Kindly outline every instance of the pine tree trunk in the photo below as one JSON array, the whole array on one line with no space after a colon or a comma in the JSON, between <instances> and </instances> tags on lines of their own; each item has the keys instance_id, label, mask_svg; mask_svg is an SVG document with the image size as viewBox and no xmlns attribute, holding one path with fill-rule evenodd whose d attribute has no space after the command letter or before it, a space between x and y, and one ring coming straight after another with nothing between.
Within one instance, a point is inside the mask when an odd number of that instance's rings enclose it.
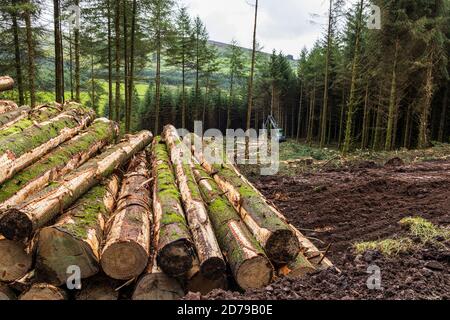
<instances>
[{"instance_id":1,"label":"pine tree trunk","mask_svg":"<svg viewBox=\"0 0 450 320\"><path fill-rule=\"evenodd\" d=\"M230 79L230 96L228 105L227 110L227 129L231 129L231 112L232 106L234 102L234 73L232 73Z\"/></svg>"},{"instance_id":2,"label":"pine tree trunk","mask_svg":"<svg viewBox=\"0 0 450 320\"><path fill-rule=\"evenodd\" d=\"M299 242L294 232L287 222L286 219L278 210L271 206L261 193L248 181L242 176L234 166L230 164L216 165L211 165L200 151L195 150L195 146L193 146L193 152L208 174L213 176L220 189L225 193L230 202L247 226L251 233L264 249L270 260L275 264L285 264L294 260L299 252Z\"/></svg>"},{"instance_id":3,"label":"pine tree trunk","mask_svg":"<svg viewBox=\"0 0 450 320\"><path fill-rule=\"evenodd\" d=\"M161 40L161 35L158 34L157 39L157 52L156 57L157 55L156 77L155 81L156 85L155 102L155 134L159 134L160 130L159 126L160 126L160 113L161 91L161 45L162 47Z\"/></svg>"},{"instance_id":4,"label":"pine tree trunk","mask_svg":"<svg viewBox=\"0 0 450 320\"><path fill-rule=\"evenodd\" d=\"M117 207L113 215L107 224L108 231L101 256L101 265L104 272L113 279L124 280L132 279L139 276L145 269L149 262L151 226L153 223L151 207L151 200L149 188L150 177L146 153L143 151L138 154L131 160L121 188L117 202Z\"/></svg>"},{"instance_id":5,"label":"pine tree trunk","mask_svg":"<svg viewBox=\"0 0 450 320\"><path fill-rule=\"evenodd\" d=\"M63 290L54 286L47 284L34 284L28 291L22 294L19 298L19 300L32 300L53 301L57 301L68 300L67 293Z\"/></svg>"},{"instance_id":6,"label":"pine tree trunk","mask_svg":"<svg viewBox=\"0 0 450 320\"><path fill-rule=\"evenodd\" d=\"M13 89L14 85L14 81L11 77L7 76L0 76L0 92L5 91L7 91Z\"/></svg>"},{"instance_id":7,"label":"pine tree trunk","mask_svg":"<svg viewBox=\"0 0 450 320\"><path fill-rule=\"evenodd\" d=\"M246 129L250 131L251 125L251 120L253 104L253 98L254 74L256 62L256 36L258 16L258 6L259 2L260 1L256 0L255 5L255 16L254 20L253 39L253 43L251 63L250 76L249 80L248 97L247 121ZM257 129L256 126L255 129Z\"/></svg>"},{"instance_id":8,"label":"pine tree trunk","mask_svg":"<svg viewBox=\"0 0 450 320\"><path fill-rule=\"evenodd\" d=\"M164 129L163 137L168 147L169 152L174 168L178 182L178 186L180 191L186 213L187 219L189 225L200 262L202 274L208 279L215 280L223 276L226 266L221 251L214 233L213 228L192 171L192 162L190 158L190 150L186 150L180 139L176 130L173 126L166 126Z\"/></svg>"},{"instance_id":9,"label":"pine tree trunk","mask_svg":"<svg viewBox=\"0 0 450 320\"><path fill-rule=\"evenodd\" d=\"M115 116L114 118L116 122L120 124L121 117L120 113L121 97L121 88L120 65L120 13L121 15L120 8L120 1L116 0L115 11L115 61L115 78L116 82L115 91Z\"/></svg>"},{"instance_id":10,"label":"pine tree trunk","mask_svg":"<svg viewBox=\"0 0 450 320\"><path fill-rule=\"evenodd\" d=\"M438 140L442 142L446 142L448 141L448 137L446 137L446 133L448 132L447 127L447 121L448 101L448 97L449 85L447 82L445 89L444 95L442 103L442 109L440 121L439 131L438 136Z\"/></svg>"},{"instance_id":11,"label":"pine tree trunk","mask_svg":"<svg viewBox=\"0 0 450 320\"><path fill-rule=\"evenodd\" d=\"M77 201L73 207L56 222L53 226L44 228L40 231L37 248L35 272L37 281L59 286L65 284L70 276L67 272L68 266L75 265L79 267L81 278L85 279L97 274L100 269L99 265L102 241L104 234L105 223L113 212L120 185L119 177L112 175L106 182L93 188Z\"/></svg>"},{"instance_id":12,"label":"pine tree trunk","mask_svg":"<svg viewBox=\"0 0 450 320\"><path fill-rule=\"evenodd\" d=\"M302 123L303 103L303 92L304 88L303 81L301 81L300 99L299 106L298 120L297 127L297 141L299 141L301 136Z\"/></svg>"},{"instance_id":13,"label":"pine tree trunk","mask_svg":"<svg viewBox=\"0 0 450 320\"><path fill-rule=\"evenodd\" d=\"M410 144L409 138L411 129L411 121L412 123L411 114L411 104L408 104L406 115L405 114L406 120L404 133L403 142L403 147L405 148L409 148Z\"/></svg>"},{"instance_id":14,"label":"pine tree trunk","mask_svg":"<svg viewBox=\"0 0 450 320\"><path fill-rule=\"evenodd\" d=\"M22 107L25 103L24 92L23 79L22 68L21 53L19 38L19 28L17 20L17 13L14 7L12 15L12 24L14 41L15 55L15 59L16 77L18 86L19 104ZM12 0L12 5L15 6L15 2L16 1Z\"/></svg>"},{"instance_id":15,"label":"pine tree trunk","mask_svg":"<svg viewBox=\"0 0 450 320\"><path fill-rule=\"evenodd\" d=\"M31 108L27 106L24 106L20 107L16 110L2 114L0 116L0 133L6 129L11 127L15 124L24 119L28 116L31 111Z\"/></svg>"},{"instance_id":16,"label":"pine tree trunk","mask_svg":"<svg viewBox=\"0 0 450 320\"><path fill-rule=\"evenodd\" d=\"M394 59L392 73L391 87L389 103L389 109L387 129L386 136L385 150L390 151L393 146L393 139L392 141L393 135L394 123L396 114L397 100L397 75L398 53L400 49L399 42L398 38L396 41Z\"/></svg>"},{"instance_id":17,"label":"pine tree trunk","mask_svg":"<svg viewBox=\"0 0 450 320\"><path fill-rule=\"evenodd\" d=\"M370 116L369 112L370 113L368 105L369 101L368 102L369 96L369 83L367 83L365 92L364 109L363 123L362 134L361 149L363 150L367 147L368 141L369 130L368 128L370 121L369 116Z\"/></svg>"},{"instance_id":18,"label":"pine tree trunk","mask_svg":"<svg viewBox=\"0 0 450 320\"><path fill-rule=\"evenodd\" d=\"M49 151L75 136L88 125L91 123L95 116L94 111L79 106L79 108L67 111L51 119L36 126L31 127L19 134L4 137L0 139L0 184L11 178L18 172L49 152Z\"/></svg>"},{"instance_id":19,"label":"pine tree trunk","mask_svg":"<svg viewBox=\"0 0 450 320\"><path fill-rule=\"evenodd\" d=\"M62 55L61 37L60 20L60 0L53 0L54 14L54 26L55 56L55 101L61 103L63 102L63 86L62 81L63 83L62 74L62 61L61 63Z\"/></svg>"},{"instance_id":20,"label":"pine tree trunk","mask_svg":"<svg viewBox=\"0 0 450 320\"><path fill-rule=\"evenodd\" d=\"M128 16L127 7L127 1L123 0L123 44L124 66L124 100L125 122L125 133L129 133L129 126L128 128L129 120L129 64L128 41L128 27L127 14Z\"/></svg>"},{"instance_id":21,"label":"pine tree trunk","mask_svg":"<svg viewBox=\"0 0 450 320\"><path fill-rule=\"evenodd\" d=\"M380 148L380 144L382 143L382 115L382 87L380 87L379 98L377 110L374 139L373 144L373 150L377 150Z\"/></svg>"},{"instance_id":22,"label":"pine tree trunk","mask_svg":"<svg viewBox=\"0 0 450 320\"><path fill-rule=\"evenodd\" d=\"M127 140L117 145L112 147L97 157L92 159L65 177L63 181L54 183L45 189L30 200L19 206L2 211L0 211L0 232L7 238L13 240L23 240L31 237L34 231L44 226L64 210L69 207L79 198L90 189L99 183L112 172L125 163L135 154L140 151L151 142L152 136L149 131L144 131L136 135L127 137Z\"/></svg>"},{"instance_id":23,"label":"pine tree trunk","mask_svg":"<svg viewBox=\"0 0 450 320\"><path fill-rule=\"evenodd\" d=\"M169 275L174 277L181 276L186 273L192 268L192 264L195 257L194 251L194 247L181 203L181 196L178 189L166 145L158 138L154 140L152 149L153 159L152 163L154 184L153 195L153 204L154 214L158 227L158 242L155 248L157 252L157 261L160 268Z\"/></svg>"},{"instance_id":24,"label":"pine tree trunk","mask_svg":"<svg viewBox=\"0 0 450 320\"><path fill-rule=\"evenodd\" d=\"M420 116L419 129L419 134L418 147L421 149L427 148L431 145L430 138L429 125L429 121L431 110L431 106L433 98L434 90L434 85L433 70L434 64L433 53L431 53L428 63L425 82L423 89L423 96L421 104Z\"/></svg>"},{"instance_id":25,"label":"pine tree trunk","mask_svg":"<svg viewBox=\"0 0 450 320\"><path fill-rule=\"evenodd\" d=\"M13 120L4 124L0 129L0 140L6 137L17 133L21 133L32 126L36 123L40 123L48 120L62 112L63 108L62 106L56 103L51 104L39 106L31 110L26 114L24 114ZM10 112L0 116L6 118L4 122L8 121ZM21 108L11 113L19 112L19 110L25 110ZM71 106L66 109L73 108Z\"/></svg>"},{"instance_id":26,"label":"pine tree trunk","mask_svg":"<svg viewBox=\"0 0 450 320\"><path fill-rule=\"evenodd\" d=\"M128 119L127 126L129 132L131 127L132 113L134 100L134 80L135 58L135 48L136 26L137 4L137 0L133 0L132 14L131 31L131 37L130 60L129 78L128 87L129 85L128 94Z\"/></svg>"},{"instance_id":27,"label":"pine tree trunk","mask_svg":"<svg viewBox=\"0 0 450 320\"><path fill-rule=\"evenodd\" d=\"M250 233L238 214L222 193L215 181L205 171L199 164L194 170L194 174L209 212L209 216L219 243L231 267L234 278L239 286L245 290L264 287L270 283L273 277L273 268L269 260L260 246Z\"/></svg>"},{"instance_id":28,"label":"pine tree trunk","mask_svg":"<svg viewBox=\"0 0 450 320\"><path fill-rule=\"evenodd\" d=\"M104 118L96 120L87 130L48 154L41 159L17 174L11 179L0 185L0 210L16 206L25 201L37 192L53 181L59 180L62 177L83 164L109 144L115 142L119 130L115 123L111 122Z\"/></svg>"},{"instance_id":29,"label":"pine tree trunk","mask_svg":"<svg viewBox=\"0 0 450 320\"><path fill-rule=\"evenodd\" d=\"M18 242L5 239L4 237L0 235L0 282L10 282L15 281L21 278L26 275L31 268L33 263L33 255L30 251L29 247L21 242Z\"/></svg>"},{"instance_id":30,"label":"pine tree trunk","mask_svg":"<svg viewBox=\"0 0 450 320\"><path fill-rule=\"evenodd\" d=\"M31 19L31 14L29 10L25 10L24 15L26 30L27 45L28 53L28 78L30 98L30 104L31 108L34 108L36 104L36 100L35 77L35 59L34 44L32 32ZM30 4L30 0L28 0L27 3Z\"/></svg>"},{"instance_id":31,"label":"pine tree trunk","mask_svg":"<svg viewBox=\"0 0 450 320\"><path fill-rule=\"evenodd\" d=\"M75 27L74 34L74 47L75 53L74 51L75 57L75 101L81 103L80 90L80 40L79 29ZM79 7L79 0L74 0L74 4Z\"/></svg>"},{"instance_id":32,"label":"pine tree trunk","mask_svg":"<svg viewBox=\"0 0 450 320\"><path fill-rule=\"evenodd\" d=\"M111 0L108 0L107 3L108 35L107 34L108 40L108 113L108 117L110 120L114 120L113 99L113 70L112 63L113 65L112 56L112 33L111 20L112 12L111 14L112 7Z\"/></svg>"}]
</instances>

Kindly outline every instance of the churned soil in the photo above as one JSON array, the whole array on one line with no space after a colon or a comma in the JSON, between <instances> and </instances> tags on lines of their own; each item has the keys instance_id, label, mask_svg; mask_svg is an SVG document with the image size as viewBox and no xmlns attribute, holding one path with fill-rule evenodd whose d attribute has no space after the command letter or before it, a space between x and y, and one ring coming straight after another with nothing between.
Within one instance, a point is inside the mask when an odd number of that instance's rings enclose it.
<instances>
[{"instance_id":1,"label":"churned soil","mask_svg":"<svg viewBox=\"0 0 450 320\"><path fill-rule=\"evenodd\" d=\"M450 161L427 162L405 165L400 159L393 159L382 166L369 162L353 163L338 169L324 169L311 171L294 176L249 177L267 198L275 204L286 217L321 249L331 246L328 256L341 271L329 270L318 272L305 279L281 279L266 288L240 293L221 291L215 291L206 297L201 297L191 294L186 299L206 298L211 299L450 299L450 245L444 239L439 243L414 252L405 253L392 257L385 257L377 252L368 252L362 255L354 255L353 246L357 242L380 240L404 235L408 232L397 223L404 217L422 217L441 227L448 227L450 223ZM381 269L381 290L368 290L368 267L374 265Z\"/></svg>"}]
</instances>

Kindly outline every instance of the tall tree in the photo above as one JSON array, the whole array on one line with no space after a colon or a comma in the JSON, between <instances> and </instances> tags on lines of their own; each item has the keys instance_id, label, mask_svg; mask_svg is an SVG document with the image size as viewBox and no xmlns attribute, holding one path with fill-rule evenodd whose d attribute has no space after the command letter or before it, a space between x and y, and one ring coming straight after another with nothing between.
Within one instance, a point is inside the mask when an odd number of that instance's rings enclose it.
<instances>
[{"instance_id":1,"label":"tall tree","mask_svg":"<svg viewBox=\"0 0 450 320\"><path fill-rule=\"evenodd\" d=\"M258 7L259 1L255 0L255 14L253 32L253 43L252 52L251 65L249 81L248 88L248 101L247 116L246 129L249 130L251 126L251 122L253 103L253 89L254 77L256 58L256 44L257 46L256 39L257 26L258 16Z\"/></svg>"},{"instance_id":2,"label":"tall tree","mask_svg":"<svg viewBox=\"0 0 450 320\"><path fill-rule=\"evenodd\" d=\"M24 11L24 16L26 28L26 33L28 53L28 78L30 98L30 106L35 108L36 104L36 98L35 75L35 48L32 27L31 20L31 16L35 9L34 5L32 4L30 0L27 0L27 5Z\"/></svg>"},{"instance_id":3,"label":"tall tree","mask_svg":"<svg viewBox=\"0 0 450 320\"><path fill-rule=\"evenodd\" d=\"M61 11L60 0L53 0L54 18L54 38L55 46L54 44L55 56L55 101L62 103L64 98L63 75L63 56L62 43L61 20Z\"/></svg>"},{"instance_id":4,"label":"tall tree","mask_svg":"<svg viewBox=\"0 0 450 320\"><path fill-rule=\"evenodd\" d=\"M236 83L240 81L243 75L244 66L243 53L242 49L239 46L236 40L233 40L228 50L229 50L227 54L229 67L229 102L227 110L227 129L231 129L231 113L234 102L235 93L235 89Z\"/></svg>"},{"instance_id":5,"label":"tall tree","mask_svg":"<svg viewBox=\"0 0 450 320\"><path fill-rule=\"evenodd\" d=\"M193 35L194 43L194 58L195 80L195 101L194 120L200 120L200 114L199 110L200 102L200 77L202 71L203 73L204 68L207 63L208 53L208 49L207 44L209 36L207 32L206 28L200 18L197 16L194 21Z\"/></svg>"}]
</instances>

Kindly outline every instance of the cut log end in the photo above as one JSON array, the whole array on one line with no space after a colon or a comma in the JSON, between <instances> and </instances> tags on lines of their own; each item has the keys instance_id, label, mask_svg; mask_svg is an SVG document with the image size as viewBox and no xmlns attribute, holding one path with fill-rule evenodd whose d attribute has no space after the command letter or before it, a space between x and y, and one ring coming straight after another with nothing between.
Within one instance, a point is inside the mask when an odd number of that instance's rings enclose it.
<instances>
[{"instance_id":1,"label":"cut log end","mask_svg":"<svg viewBox=\"0 0 450 320\"><path fill-rule=\"evenodd\" d=\"M83 282L83 286L80 292L76 293L75 300L96 301L113 301L118 300L119 296L119 292L115 290L114 283L115 282L105 277L99 276L101 277L95 277Z\"/></svg>"},{"instance_id":2,"label":"cut log end","mask_svg":"<svg viewBox=\"0 0 450 320\"><path fill-rule=\"evenodd\" d=\"M191 277L187 282L186 287L186 292L199 293L202 295L206 295L210 293L214 290L219 289L225 290L228 289L227 280L226 276L222 274L219 278L214 280L210 280L206 278L199 272Z\"/></svg>"},{"instance_id":3,"label":"cut log end","mask_svg":"<svg viewBox=\"0 0 450 320\"><path fill-rule=\"evenodd\" d=\"M9 240L5 239L0 236L0 281L7 282L11 282L21 278L27 274L31 267L32 263L32 255L26 252L26 246L22 243Z\"/></svg>"},{"instance_id":4,"label":"cut log end","mask_svg":"<svg viewBox=\"0 0 450 320\"><path fill-rule=\"evenodd\" d=\"M63 285L68 280L66 279L71 275L67 273L68 266L77 265L80 269L82 279L95 275L99 271L98 260L87 243L78 240L69 234L52 227L42 229L39 236L36 264L36 277L38 281L47 283L58 286Z\"/></svg>"},{"instance_id":5,"label":"cut log end","mask_svg":"<svg viewBox=\"0 0 450 320\"><path fill-rule=\"evenodd\" d=\"M299 252L300 245L299 241L294 232L285 229L283 230L279 230L275 232L271 235L267 241L265 248L268 256L270 260L276 264L280 265L289 263L294 260L298 256Z\"/></svg>"},{"instance_id":6,"label":"cut log end","mask_svg":"<svg viewBox=\"0 0 450 320\"><path fill-rule=\"evenodd\" d=\"M176 279L168 277L165 273L157 272L156 273L148 274L144 275L139 281L133 294L132 299L135 300L141 300L154 301L161 300L165 301L172 300L178 300L184 296L184 292L180 284Z\"/></svg>"},{"instance_id":7,"label":"cut log end","mask_svg":"<svg viewBox=\"0 0 450 320\"><path fill-rule=\"evenodd\" d=\"M139 276L146 268L148 260L148 252L141 246L134 242L117 242L107 247L103 252L101 261L101 265L105 273L113 279L122 280L128 280Z\"/></svg>"},{"instance_id":8,"label":"cut log end","mask_svg":"<svg viewBox=\"0 0 450 320\"><path fill-rule=\"evenodd\" d=\"M48 284L36 284L31 287L29 291L26 292L20 296L19 300L33 300L52 301L56 301L67 300L67 296L66 292L58 288Z\"/></svg>"},{"instance_id":9,"label":"cut log end","mask_svg":"<svg viewBox=\"0 0 450 320\"><path fill-rule=\"evenodd\" d=\"M258 256L254 258L247 260L241 265L237 271L236 280L237 284L244 290L261 288L267 286L272 281L273 277L273 269L270 263L266 257L262 256Z\"/></svg>"},{"instance_id":10,"label":"cut log end","mask_svg":"<svg viewBox=\"0 0 450 320\"><path fill-rule=\"evenodd\" d=\"M190 241L186 240L181 240L173 243L164 247L163 249L159 251L157 259L158 261L158 266L167 274L173 277L181 276L188 272L192 267L193 264L192 249Z\"/></svg>"},{"instance_id":11,"label":"cut log end","mask_svg":"<svg viewBox=\"0 0 450 320\"><path fill-rule=\"evenodd\" d=\"M223 259L222 259L218 257L212 257L202 263L200 269L202 276L209 280L216 280L221 279L224 275L226 271L226 266Z\"/></svg>"},{"instance_id":12,"label":"cut log end","mask_svg":"<svg viewBox=\"0 0 450 320\"><path fill-rule=\"evenodd\" d=\"M0 215L0 234L4 234L2 235L9 240L20 241L31 238L33 230L33 226L31 221L28 216L21 211L15 208L11 208L4 211L4 213Z\"/></svg>"}]
</instances>

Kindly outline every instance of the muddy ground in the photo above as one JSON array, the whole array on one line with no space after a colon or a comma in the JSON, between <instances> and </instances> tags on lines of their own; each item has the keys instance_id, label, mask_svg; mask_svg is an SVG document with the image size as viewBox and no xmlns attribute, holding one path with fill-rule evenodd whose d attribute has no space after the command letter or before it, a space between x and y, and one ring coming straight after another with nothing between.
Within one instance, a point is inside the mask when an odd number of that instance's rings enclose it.
<instances>
[{"instance_id":1,"label":"muddy ground","mask_svg":"<svg viewBox=\"0 0 450 320\"><path fill-rule=\"evenodd\" d=\"M205 298L211 299L413 299L450 299L450 244L444 240L437 245L427 247L418 251L387 258L376 252L369 252L361 256L355 256L352 247L355 242L378 240L394 237L406 233L398 223L402 218L412 216L421 216L440 226L446 227L450 226L450 161L437 161L406 165L399 160L395 159L381 167L372 162L363 162L342 167L338 169L327 169L315 170L293 176L250 177L258 188L285 214L287 218L320 248L324 248L332 244L329 257L342 272L331 270L319 272L306 279L300 280L282 279L263 289L240 293L217 291ZM367 285L367 270L369 265L375 265L381 268L382 290L368 290ZM195 295L190 295L191 300L199 297Z\"/></svg>"}]
</instances>

